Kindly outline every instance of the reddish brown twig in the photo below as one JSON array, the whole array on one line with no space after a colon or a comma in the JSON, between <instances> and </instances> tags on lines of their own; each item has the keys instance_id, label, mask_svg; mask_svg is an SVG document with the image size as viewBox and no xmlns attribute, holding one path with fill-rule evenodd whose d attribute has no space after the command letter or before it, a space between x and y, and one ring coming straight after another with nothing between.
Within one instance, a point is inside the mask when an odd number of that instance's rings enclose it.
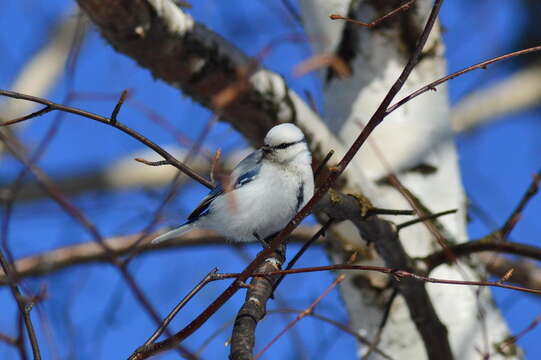
<instances>
[{"instance_id":1,"label":"reddish brown twig","mask_svg":"<svg viewBox=\"0 0 541 360\"><path fill-rule=\"evenodd\" d=\"M500 230L502 239L506 239L514 228L518 222L524 209L530 200L536 195L539 190L539 184L541 180L541 168L533 177L530 185L513 211Z\"/></svg>"},{"instance_id":2,"label":"reddish brown twig","mask_svg":"<svg viewBox=\"0 0 541 360\"><path fill-rule=\"evenodd\" d=\"M505 284L498 281L494 282L488 281L468 281L444 279L434 278L426 276L415 274L408 271L393 268L377 266L340 264L333 265L310 267L286 270L274 271L267 273L254 273L250 276L267 276L287 274L286 275L305 273L326 271L347 270L353 270L374 271L387 274L392 276L399 281L407 278L430 283L458 285L470 286L499 287L524 292L541 295L541 289L532 289L519 286ZM240 277L243 273L233 273L229 274L216 274L216 280L220 280Z\"/></svg>"},{"instance_id":3,"label":"reddish brown twig","mask_svg":"<svg viewBox=\"0 0 541 360\"><path fill-rule=\"evenodd\" d=\"M214 275L218 272L218 268L214 268L177 304L163 321L160 326L144 344L147 345L156 341L166 329L169 324L182 308L202 289L205 285L209 283Z\"/></svg>"},{"instance_id":4,"label":"reddish brown twig","mask_svg":"<svg viewBox=\"0 0 541 360\"><path fill-rule=\"evenodd\" d=\"M333 219L330 219L322 226L310 240L303 244L301 248L294 256L289 262L286 267L286 271L292 268L311 245L315 242L321 237L325 235L326 232L333 223ZM282 281L286 275L281 275L278 279L273 286L273 293Z\"/></svg>"},{"instance_id":5,"label":"reddish brown twig","mask_svg":"<svg viewBox=\"0 0 541 360\"><path fill-rule=\"evenodd\" d=\"M370 28L376 27L378 25L382 22L395 15L402 11L407 11L410 7L416 0L411 0L406 3L384 15L369 23L354 19L349 18L336 14L332 14L328 17L333 20L342 20L358 25Z\"/></svg>"},{"instance_id":6,"label":"reddish brown twig","mask_svg":"<svg viewBox=\"0 0 541 360\"><path fill-rule=\"evenodd\" d=\"M439 79L413 92L400 100L391 106L386 111L387 116L401 106L418 96L430 90L435 91L437 86L443 83L453 79L466 73L478 69L486 69L487 66L496 62L538 51L541 51L541 45L510 53L484 61L474 65L470 66L446 76Z\"/></svg>"}]
</instances>

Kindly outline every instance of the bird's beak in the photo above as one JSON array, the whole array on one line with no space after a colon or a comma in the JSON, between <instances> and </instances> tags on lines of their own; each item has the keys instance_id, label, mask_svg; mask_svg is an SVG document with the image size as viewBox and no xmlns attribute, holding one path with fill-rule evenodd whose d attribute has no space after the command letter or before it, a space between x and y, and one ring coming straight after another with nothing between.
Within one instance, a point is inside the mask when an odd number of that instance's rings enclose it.
<instances>
[{"instance_id":1,"label":"bird's beak","mask_svg":"<svg viewBox=\"0 0 541 360\"><path fill-rule=\"evenodd\" d=\"M262 150L264 154L268 154L272 152L272 148L268 146L265 146L265 145L261 147Z\"/></svg>"}]
</instances>

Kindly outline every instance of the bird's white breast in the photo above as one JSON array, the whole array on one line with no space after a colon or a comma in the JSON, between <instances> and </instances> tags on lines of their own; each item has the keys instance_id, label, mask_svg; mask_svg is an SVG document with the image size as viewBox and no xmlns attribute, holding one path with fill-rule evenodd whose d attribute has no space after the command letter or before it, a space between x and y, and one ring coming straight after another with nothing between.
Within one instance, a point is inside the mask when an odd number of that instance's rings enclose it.
<instances>
[{"instance_id":1,"label":"bird's white breast","mask_svg":"<svg viewBox=\"0 0 541 360\"><path fill-rule=\"evenodd\" d=\"M222 234L233 241L255 241L253 232L257 232L260 238L264 239L284 228L297 211L299 187L301 183L306 182L302 177L302 173L295 168L285 168L272 163L264 163L256 180L245 185L216 199L211 205L210 214L201 219L203 227L210 228ZM313 181L310 174L310 180L308 184L304 184L304 193L313 192ZM310 199L303 198L303 203Z\"/></svg>"}]
</instances>

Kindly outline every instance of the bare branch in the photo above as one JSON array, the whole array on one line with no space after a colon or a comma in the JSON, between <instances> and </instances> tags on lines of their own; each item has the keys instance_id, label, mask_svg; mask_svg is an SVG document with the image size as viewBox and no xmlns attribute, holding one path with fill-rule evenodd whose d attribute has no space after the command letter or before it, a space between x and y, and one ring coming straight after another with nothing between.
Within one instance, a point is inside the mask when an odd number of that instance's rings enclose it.
<instances>
[{"instance_id":1,"label":"bare branch","mask_svg":"<svg viewBox=\"0 0 541 360\"><path fill-rule=\"evenodd\" d=\"M0 265L6 276L9 287L13 296L25 325L28 337L32 347L33 355L35 360L40 360L41 356L40 349L35 331L32 322L30 314L32 307L31 303L27 302L21 292L17 284L16 275L11 266L11 265L4 256L3 251L0 250Z\"/></svg>"},{"instance_id":2,"label":"bare branch","mask_svg":"<svg viewBox=\"0 0 541 360\"><path fill-rule=\"evenodd\" d=\"M467 281L435 278L417 274L407 271L395 268L378 266L342 264L333 265L310 267L287 270L282 270L263 273L253 273L249 276L269 276L286 274L288 275L315 272L343 270L352 271L356 270L371 271L387 274L394 277L396 281L401 282L408 278L422 283L426 282L431 283L453 285L492 287L498 287L533 294L541 295L541 289L533 289L520 286L505 284L499 281ZM216 280L221 280L241 277L241 273L230 273L226 274L216 274Z\"/></svg>"},{"instance_id":3,"label":"bare branch","mask_svg":"<svg viewBox=\"0 0 541 360\"><path fill-rule=\"evenodd\" d=\"M376 27L377 25L400 12L409 10L410 6L417 0L409 0L408 2L395 9L373 21L369 23L353 19L348 18L337 14L332 14L328 17L332 20L342 20L358 25L370 28Z\"/></svg>"},{"instance_id":4,"label":"bare branch","mask_svg":"<svg viewBox=\"0 0 541 360\"><path fill-rule=\"evenodd\" d=\"M163 321L162 325L160 326L144 344L145 345L151 344L157 340L166 329L169 324L178 313L198 292L207 284L211 281L213 275L214 275L218 272L218 268L214 268L178 303Z\"/></svg>"},{"instance_id":5,"label":"bare branch","mask_svg":"<svg viewBox=\"0 0 541 360\"><path fill-rule=\"evenodd\" d=\"M486 69L487 66L496 62L508 59L514 57L518 56L523 55L541 50L541 46L537 46L529 48L510 53L481 62L463 69L441 78L431 83L408 95L396 103L389 107L386 111L387 115L391 113L399 107L416 97L430 90L436 91L436 86L453 79L466 73L474 70L481 69Z\"/></svg>"},{"instance_id":6,"label":"bare branch","mask_svg":"<svg viewBox=\"0 0 541 360\"><path fill-rule=\"evenodd\" d=\"M38 97L5 90L0 90L0 95L12 98L24 100L42 104L47 106L54 110L62 111L78 115L116 128L142 143L153 150L160 155L171 164L192 178L211 190L214 186L207 180L179 161L161 147L134 130L125 125L111 119L76 108L55 103L51 101ZM10 125L10 121L0 124L0 126L5 126Z\"/></svg>"},{"instance_id":7,"label":"bare branch","mask_svg":"<svg viewBox=\"0 0 541 360\"><path fill-rule=\"evenodd\" d=\"M140 158L135 158L134 160L138 162L142 163L146 165L152 166L156 166L171 165L167 160L155 161L150 161Z\"/></svg>"},{"instance_id":8,"label":"bare branch","mask_svg":"<svg viewBox=\"0 0 541 360\"><path fill-rule=\"evenodd\" d=\"M503 226L500 231L503 238L507 238L515 226L518 222L524 209L528 203L537 193L539 189L539 184L541 180L541 168L533 177L532 181L530 185L517 205Z\"/></svg>"},{"instance_id":9,"label":"bare branch","mask_svg":"<svg viewBox=\"0 0 541 360\"><path fill-rule=\"evenodd\" d=\"M493 85L479 89L463 98L453 107L451 115L453 128L455 132L464 132L469 131L501 116L535 106L541 102L541 64L535 64L519 70L503 79L499 82Z\"/></svg>"}]
</instances>

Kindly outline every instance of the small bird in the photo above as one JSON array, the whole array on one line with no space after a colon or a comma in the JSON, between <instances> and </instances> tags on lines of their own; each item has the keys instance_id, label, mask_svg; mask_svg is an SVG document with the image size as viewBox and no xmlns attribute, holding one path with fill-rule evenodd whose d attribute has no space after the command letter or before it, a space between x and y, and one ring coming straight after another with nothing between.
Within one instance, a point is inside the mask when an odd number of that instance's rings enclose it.
<instances>
[{"instance_id":1,"label":"small bird","mask_svg":"<svg viewBox=\"0 0 541 360\"><path fill-rule=\"evenodd\" d=\"M213 230L230 240L240 242L259 241L264 244L285 227L294 216L308 201L314 194L314 183L310 152L303 133L298 127L289 122L272 127L266 135L263 146L246 157L234 168L229 179L229 188L219 185L210 192L190 215L183 225L156 238L151 242L156 243L175 238L195 228Z\"/></svg>"}]
</instances>

